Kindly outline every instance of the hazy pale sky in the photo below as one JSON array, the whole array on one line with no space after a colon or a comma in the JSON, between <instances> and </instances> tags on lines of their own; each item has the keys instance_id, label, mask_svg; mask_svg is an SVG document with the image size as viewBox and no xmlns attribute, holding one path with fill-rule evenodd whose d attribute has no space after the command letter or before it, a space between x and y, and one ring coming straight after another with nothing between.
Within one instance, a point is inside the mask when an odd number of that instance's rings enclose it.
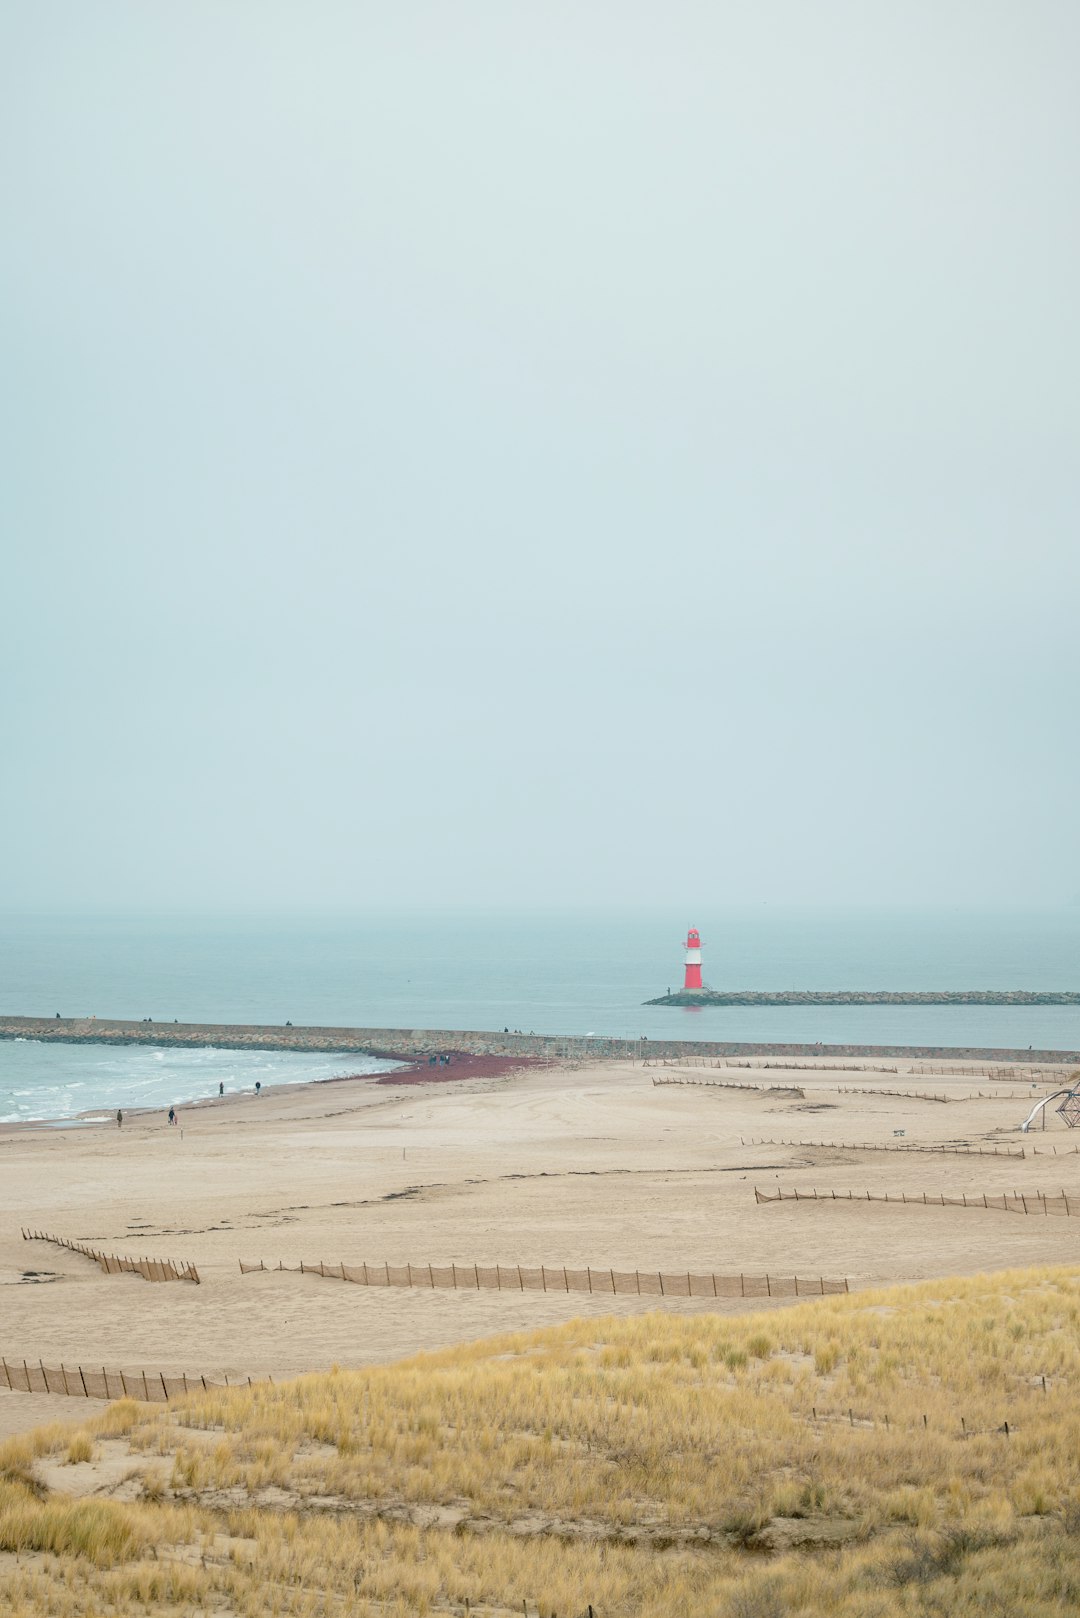
<instances>
[{"instance_id":1,"label":"hazy pale sky","mask_svg":"<svg viewBox=\"0 0 1080 1618\"><path fill-rule=\"evenodd\" d=\"M690 911L736 901L1052 903L1077 897L1080 461L1080 9L1073 0L895 0L525 4L3 1L0 5L0 900L13 905L669 904Z\"/></svg>"}]
</instances>

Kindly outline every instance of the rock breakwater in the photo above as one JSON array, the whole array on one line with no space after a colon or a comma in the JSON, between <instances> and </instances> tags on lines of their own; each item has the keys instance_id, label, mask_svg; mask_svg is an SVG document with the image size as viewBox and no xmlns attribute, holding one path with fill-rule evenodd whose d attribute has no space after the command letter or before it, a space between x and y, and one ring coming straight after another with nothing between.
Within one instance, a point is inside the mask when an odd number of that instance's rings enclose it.
<instances>
[{"instance_id":1,"label":"rock breakwater","mask_svg":"<svg viewBox=\"0 0 1080 1618\"><path fill-rule=\"evenodd\" d=\"M709 1006L748 1007L896 1005L931 1006L1080 1006L1080 991L976 990L887 991L881 990L793 991L763 991L694 989L670 993L644 1003L653 1006Z\"/></svg>"}]
</instances>

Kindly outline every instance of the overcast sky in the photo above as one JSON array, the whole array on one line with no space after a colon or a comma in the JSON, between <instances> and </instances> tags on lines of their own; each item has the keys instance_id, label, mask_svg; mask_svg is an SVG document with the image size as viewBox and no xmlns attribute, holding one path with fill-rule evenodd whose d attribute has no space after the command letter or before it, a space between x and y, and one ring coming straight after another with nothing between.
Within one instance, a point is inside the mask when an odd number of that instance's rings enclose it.
<instances>
[{"instance_id":1,"label":"overcast sky","mask_svg":"<svg viewBox=\"0 0 1080 1618\"><path fill-rule=\"evenodd\" d=\"M1080 9L1073 0L790 0L428 4L3 0L0 10L0 703L0 900L11 905L671 905L687 911L732 902L1074 903L1077 899L1080 342Z\"/></svg>"}]
</instances>

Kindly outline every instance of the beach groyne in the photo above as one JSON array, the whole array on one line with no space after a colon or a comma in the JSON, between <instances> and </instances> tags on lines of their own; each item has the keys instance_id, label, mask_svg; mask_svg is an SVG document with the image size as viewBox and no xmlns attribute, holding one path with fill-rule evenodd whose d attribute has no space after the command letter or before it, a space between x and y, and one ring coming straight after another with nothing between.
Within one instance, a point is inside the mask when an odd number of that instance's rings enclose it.
<instances>
[{"instance_id":1,"label":"beach groyne","mask_svg":"<svg viewBox=\"0 0 1080 1618\"><path fill-rule=\"evenodd\" d=\"M1080 1065L1080 1051L1070 1049L992 1048L958 1046L779 1043L524 1034L494 1031L156 1022L102 1017L50 1018L8 1015L0 1018L0 1038L94 1044L245 1049L373 1056L409 1063L421 1062L436 1054L533 1058L556 1063L608 1059L673 1059L703 1056L750 1056L840 1058L880 1057L902 1059Z\"/></svg>"}]
</instances>

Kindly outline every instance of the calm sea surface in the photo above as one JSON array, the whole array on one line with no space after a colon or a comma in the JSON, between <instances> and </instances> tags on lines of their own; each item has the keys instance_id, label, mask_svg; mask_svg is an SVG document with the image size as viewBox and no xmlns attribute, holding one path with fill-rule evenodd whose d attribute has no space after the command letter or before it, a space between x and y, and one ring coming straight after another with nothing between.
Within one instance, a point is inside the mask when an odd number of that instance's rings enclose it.
<instances>
[{"instance_id":1,"label":"calm sea surface","mask_svg":"<svg viewBox=\"0 0 1080 1618\"><path fill-rule=\"evenodd\" d=\"M765 906L713 916L412 915L374 918L0 917L0 1013L189 1021L415 1027L758 1041L1080 1048L1080 1008L885 1007L680 1009L645 1007L641 1002L681 983L681 941L691 921L703 931L706 982L716 987L838 989L1080 988L1080 908L1048 912L785 911ZM360 1071L361 1060L284 1054L62 1046L0 1040L0 1119L71 1116L96 1108L167 1105L226 1090Z\"/></svg>"}]
</instances>

